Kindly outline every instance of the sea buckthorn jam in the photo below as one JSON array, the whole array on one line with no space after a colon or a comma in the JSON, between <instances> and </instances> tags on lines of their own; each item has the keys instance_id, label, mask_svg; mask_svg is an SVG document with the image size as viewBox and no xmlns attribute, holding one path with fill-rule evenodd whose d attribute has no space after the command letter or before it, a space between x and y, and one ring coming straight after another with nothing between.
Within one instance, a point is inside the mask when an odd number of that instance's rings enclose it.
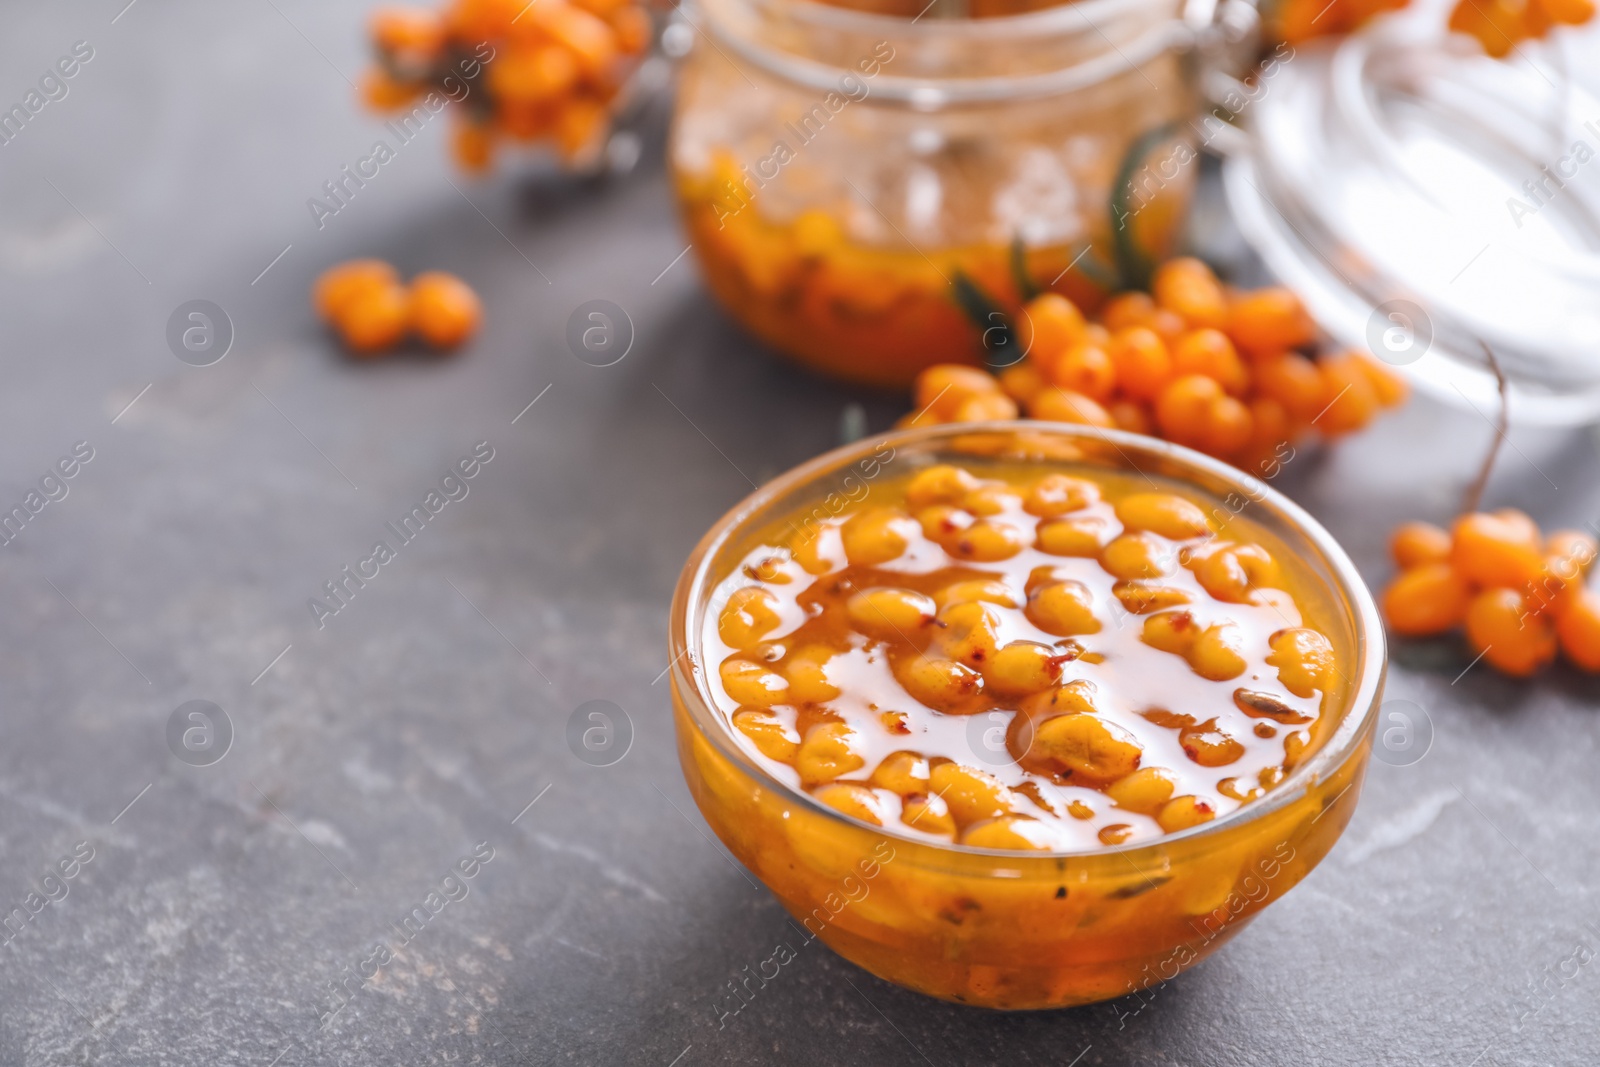
<instances>
[{"instance_id":1,"label":"sea buckthorn jam","mask_svg":"<svg viewBox=\"0 0 1600 1067\"><path fill-rule=\"evenodd\" d=\"M1067 464L966 467L940 464L872 485L852 506L824 509L761 534L712 594L702 636L706 682L730 735L772 777L865 824L911 839L998 849L1072 852L1150 841L1228 814L1264 795L1327 739L1346 689L1323 595L1304 566L1281 541L1248 518L1169 481Z\"/></svg>"},{"instance_id":2,"label":"sea buckthorn jam","mask_svg":"<svg viewBox=\"0 0 1600 1067\"><path fill-rule=\"evenodd\" d=\"M1383 625L1357 571L1330 536L1266 485L1223 464L1149 438L1095 429L1021 423L919 429L859 443L780 478L730 511L691 554L676 592L669 640L675 727L684 778L708 826L785 907L800 938L816 939L879 977L945 1000L1008 1010L1056 1008L1138 994L1197 964L1305 877L1336 843L1354 810L1371 750L1384 673Z\"/></svg>"},{"instance_id":3,"label":"sea buckthorn jam","mask_svg":"<svg viewBox=\"0 0 1600 1067\"><path fill-rule=\"evenodd\" d=\"M957 243L924 239L915 246L892 244L896 234L869 208L806 208L789 218L773 217L765 199L727 153L718 153L708 171L680 170L676 180L685 220L712 294L760 340L833 377L880 386L904 387L924 368L944 363L969 363L982 353L986 330L1001 322L998 308L1019 306L1018 274L1047 281L1077 299L1092 303L1103 297L1108 280L1083 268L1081 237L1020 248L1008 235ZM1155 193L1129 229L1128 242L1151 261L1170 254L1187 207L1188 183ZM976 310L962 300L963 288L996 303ZM1111 245L1110 226L1097 219L1093 231L1101 245Z\"/></svg>"}]
</instances>

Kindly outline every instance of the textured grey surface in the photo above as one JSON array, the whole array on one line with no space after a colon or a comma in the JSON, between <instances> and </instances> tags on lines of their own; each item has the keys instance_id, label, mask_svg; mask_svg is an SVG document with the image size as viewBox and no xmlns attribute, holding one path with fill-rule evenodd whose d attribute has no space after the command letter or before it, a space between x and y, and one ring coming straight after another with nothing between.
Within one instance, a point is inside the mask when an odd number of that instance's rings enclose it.
<instances>
[{"instance_id":1,"label":"textured grey surface","mask_svg":"<svg viewBox=\"0 0 1600 1067\"><path fill-rule=\"evenodd\" d=\"M758 353L707 303L689 256L655 280L683 247L658 167L600 186L523 175L466 183L444 165L440 120L319 232L304 201L382 132L352 101L363 49L359 4L98 0L8 7L0 40L0 101L9 106L79 39L95 56L0 154L0 501L8 508L80 440L95 456L0 555L0 905L8 911L42 888L58 894L0 952L0 1062L8 1064L888 1064L1579 1064L1600 1050L1596 812L1596 683L1562 670L1531 686L1497 679L1450 647L1400 648L1390 693L1425 706L1438 735L1427 758L1407 769L1376 765L1347 837L1317 873L1205 965L1142 1000L1019 1018L942 1005L883 984L813 945L723 1031L711 1009L723 983L786 935L783 913L711 844L676 771L663 672L667 600L681 562L702 530L757 482L833 444L844 404L863 399L872 428L886 427L897 405L811 379ZM1291 465L1281 484L1328 523L1375 582L1384 579L1383 532L1403 516L1447 516L1490 434L1484 421L1418 402L1358 440ZM352 365L336 357L306 308L307 285L322 266L358 253L462 273L488 305L486 332L459 360ZM1517 431L1490 497L1569 524L1600 518L1592 438ZM319 632L305 604L481 440L496 453L471 486ZM333 987L481 841L495 856L325 1028ZM568 313L593 297L625 306L640 336L626 360L601 370L575 360L562 341ZM163 340L168 313L193 297L217 301L236 324L233 352L211 368L180 364ZM567 716L588 699L613 700L632 719L632 751L612 768L586 767L566 746ZM237 734L220 763L192 768L167 751L167 717L191 698L221 704ZM40 883L82 841L95 853L69 883Z\"/></svg>"}]
</instances>

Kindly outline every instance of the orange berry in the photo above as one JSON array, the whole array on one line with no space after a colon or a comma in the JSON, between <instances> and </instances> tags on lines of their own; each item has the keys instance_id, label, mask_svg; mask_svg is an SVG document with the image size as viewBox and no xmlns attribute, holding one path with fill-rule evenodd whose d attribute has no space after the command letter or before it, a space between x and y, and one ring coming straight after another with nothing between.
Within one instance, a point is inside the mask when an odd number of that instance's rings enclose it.
<instances>
[{"instance_id":1,"label":"orange berry","mask_svg":"<svg viewBox=\"0 0 1600 1067\"><path fill-rule=\"evenodd\" d=\"M1276 34L1293 46L1325 33L1342 32L1348 29L1339 4L1335 2L1320 5L1308 3L1303 0L1285 0L1277 6L1276 18L1272 20Z\"/></svg>"},{"instance_id":2,"label":"orange berry","mask_svg":"<svg viewBox=\"0 0 1600 1067\"><path fill-rule=\"evenodd\" d=\"M1533 0L1534 4L1542 8L1546 17L1555 22L1573 25L1580 25L1588 22L1594 17L1596 10L1595 0Z\"/></svg>"},{"instance_id":3,"label":"orange berry","mask_svg":"<svg viewBox=\"0 0 1600 1067\"><path fill-rule=\"evenodd\" d=\"M1487 12L1487 27L1479 32L1479 40L1490 55L1499 58L1510 52L1515 43L1519 43L1530 35L1527 23L1528 4L1522 0L1478 0Z\"/></svg>"},{"instance_id":4,"label":"orange berry","mask_svg":"<svg viewBox=\"0 0 1600 1067\"><path fill-rule=\"evenodd\" d=\"M499 101L513 105L538 104L553 101L569 92L578 80L580 73L577 61L569 50L554 44L541 44L536 46L508 47L488 66L486 76L489 89Z\"/></svg>"},{"instance_id":5,"label":"orange berry","mask_svg":"<svg viewBox=\"0 0 1600 1067\"><path fill-rule=\"evenodd\" d=\"M341 263L323 272L314 283L313 302L315 310L325 321L334 322L341 314L346 305L368 292L397 285L400 279L394 268L386 262L375 259L359 259Z\"/></svg>"},{"instance_id":6,"label":"orange berry","mask_svg":"<svg viewBox=\"0 0 1600 1067\"><path fill-rule=\"evenodd\" d=\"M1293 433L1290 417L1285 407L1278 401L1269 397L1258 396L1248 403L1253 425L1251 448L1261 455L1271 454L1279 445L1290 440Z\"/></svg>"},{"instance_id":7,"label":"orange berry","mask_svg":"<svg viewBox=\"0 0 1600 1067\"><path fill-rule=\"evenodd\" d=\"M369 32L374 45L381 51L392 53L405 53L404 58L411 61L424 60L438 54L444 43L444 27L438 15L431 11L407 8L379 8L374 11L369 20Z\"/></svg>"},{"instance_id":8,"label":"orange berry","mask_svg":"<svg viewBox=\"0 0 1600 1067\"><path fill-rule=\"evenodd\" d=\"M1043 390L1030 405L1030 413L1033 418L1044 420L1087 425L1108 429L1115 428L1115 422L1106 409L1093 399L1080 393L1053 387Z\"/></svg>"},{"instance_id":9,"label":"orange berry","mask_svg":"<svg viewBox=\"0 0 1600 1067\"><path fill-rule=\"evenodd\" d=\"M1452 528L1451 564L1464 578L1478 586L1525 589L1540 576L1543 560L1537 530L1529 531L1525 516L1515 513L1472 513L1458 519Z\"/></svg>"},{"instance_id":10,"label":"orange berry","mask_svg":"<svg viewBox=\"0 0 1600 1067\"><path fill-rule=\"evenodd\" d=\"M380 68L373 68L362 73L360 91L363 102L374 110L391 110L403 107L423 91L423 84L397 80Z\"/></svg>"},{"instance_id":11,"label":"orange berry","mask_svg":"<svg viewBox=\"0 0 1600 1067\"><path fill-rule=\"evenodd\" d=\"M913 403L917 411L928 410L941 421L949 421L962 403L974 396L1001 393L1000 382L982 369L959 364L939 364L926 369L918 375L913 388Z\"/></svg>"},{"instance_id":12,"label":"orange berry","mask_svg":"<svg viewBox=\"0 0 1600 1067\"><path fill-rule=\"evenodd\" d=\"M1239 397L1245 394L1249 386L1249 374L1228 336L1215 328L1204 328L1186 332L1170 352L1175 375L1203 374L1216 380L1232 396Z\"/></svg>"},{"instance_id":13,"label":"orange berry","mask_svg":"<svg viewBox=\"0 0 1600 1067\"><path fill-rule=\"evenodd\" d=\"M1129 432L1149 435L1153 430L1153 424L1148 409L1142 404L1128 400L1118 400L1109 405L1108 410L1118 428Z\"/></svg>"},{"instance_id":14,"label":"orange berry","mask_svg":"<svg viewBox=\"0 0 1600 1067\"><path fill-rule=\"evenodd\" d=\"M1402 523L1391 535L1390 544L1391 556L1399 567L1407 569L1427 564L1448 562L1451 550L1451 536L1447 531L1433 524L1419 521Z\"/></svg>"},{"instance_id":15,"label":"orange berry","mask_svg":"<svg viewBox=\"0 0 1600 1067\"><path fill-rule=\"evenodd\" d=\"M1547 557L1555 557L1576 562L1580 574L1587 574L1593 565L1597 557L1597 542L1594 537L1582 531L1567 529L1560 529L1549 534L1544 543L1544 551Z\"/></svg>"},{"instance_id":16,"label":"orange berry","mask_svg":"<svg viewBox=\"0 0 1600 1067\"><path fill-rule=\"evenodd\" d=\"M1409 387L1405 381L1378 360L1364 353L1357 353L1353 355L1357 365L1365 374L1376 395L1379 404L1383 407L1394 407L1405 401L1409 395Z\"/></svg>"},{"instance_id":17,"label":"orange berry","mask_svg":"<svg viewBox=\"0 0 1600 1067\"><path fill-rule=\"evenodd\" d=\"M1100 315L1101 321L1106 328L1114 332L1136 326L1148 326L1155 311L1155 302L1148 293L1132 291L1114 296L1103 308Z\"/></svg>"},{"instance_id":18,"label":"orange berry","mask_svg":"<svg viewBox=\"0 0 1600 1067\"><path fill-rule=\"evenodd\" d=\"M1380 407L1378 396L1368 376L1357 359L1348 355L1325 357L1318 365L1324 385L1325 407L1312 421L1319 431L1330 437L1360 429L1369 423Z\"/></svg>"},{"instance_id":19,"label":"orange berry","mask_svg":"<svg viewBox=\"0 0 1600 1067\"><path fill-rule=\"evenodd\" d=\"M1227 296L1221 284L1207 265L1191 257L1180 257L1167 261L1158 268L1152 281L1152 294L1159 306L1177 313L1192 327L1210 327L1219 329L1227 325L1229 313Z\"/></svg>"},{"instance_id":20,"label":"orange berry","mask_svg":"<svg viewBox=\"0 0 1600 1067\"><path fill-rule=\"evenodd\" d=\"M1572 607L1584 590L1584 583L1576 562L1559 557L1547 555L1542 565L1540 574L1526 591L1526 598L1532 611L1559 617Z\"/></svg>"},{"instance_id":21,"label":"orange berry","mask_svg":"<svg viewBox=\"0 0 1600 1067\"><path fill-rule=\"evenodd\" d=\"M1157 308L1150 317L1146 325L1158 335L1170 350L1190 328L1181 315L1163 308Z\"/></svg>"},{"instance_id":22,"label":"orange berry","mask_svg":"<svg viewBox=\"0 0 1600 1067\"><path fill-rule=\"evenodd\" d=\"M1326 404L1324 381L1315 364L1305 357L1292 353L1286 353L1257 363L1254 368L1256 387L1261 394L1273 398L1283 405L1293 418L1303 423L1308 423L1319 415Z\"/></svg>"},{"instance_id":23,"label":"orange berry","mask_svg":"<svg viewBox=\"0 0 1600 1067\"><path fill-rule=\"evenodd\" d=\"M1391 629L1398 635L1414 637L1435 635L1456 627L1465 617L1471 597L1470 587L1447 563L1434 562L1412 567L1402 572L1382 594L1382 611Z\"/></svg>"},{"instance_id":24,"label":"orange berry","mask_svg":"<svg viewBox=\"0 0 1600 1067\"><path fill-rule=\"evenodd\" d=\"M1243 450L1252 440L1254 429L1253 418L1245 404L1231 396L1223 396L1213 401L1205 411L1203 435L1198 447L1209 454L1223 458L1231 458Z\"/></svg>"},{"instance_id":25,"label":"orange berry","mask_svg":"<svg viewBox=\"0 0 1600 1067\"><path fill-rule=\"evenodd\" d=\"M411 282L410 303L413 329L430 345L436 348L452 348L469 339L477 330L481 319L481 303L472 288L452 274L434 271L420 274Z\"/></svg>"},{"instance_id":26,"label":"orange berry","mask_svg":"<svg viewBox=\"0 0 1600 1067\"><path fill-rule=\"evenodd\" d=\"M375 355L394 346L403 338L410 319L408 292L404 286L396 283L363 290L343 305L333 324L347 347L355 354L366 356Z\"/></svg>"},{"instance_id":27,"label":"orange berry","mask_svg":"<svg viewBox=\"0 0 1600 1067\"><path fill-rule=\"evenodd\" d=\"M1600 672L1600 595L1586 589L1565 612L1558 617L1555 625L1561 649L1575 666L1587 672Z\"/></svg>"},{"instance_id":28,"label":"orange berry","mask_svg":"<svg viewBox=\"0 0 1600 1067\"><path fill-rule=\"evenodd\" d=\"M631 55L643 53L652 41L653 28L649 14L643 7L624 5L607 17L616 37L618 47L623 53Z\"/></svg>"},{"instance_id":29,"label":"orange berry","mask_svg":"<svg viewBox=\"0 0 1600 1067\"><path fill-rule=\"evenodd\" d=\"M1235 344L1252 357L1260 358L1308 345L1315 337L1315 326L1298 297L1290 290L1280 287L1270 287L1239 295L1230 302L1227 330Z\"/></svg>"},{"instance_id":30,"label":"orange berry","mask_svg":"<svg viewBox=\"0 0 1600 1067\"><path fill-rule=\"evenodd\" d=\"M1508 54L1515 45L1527 35L1523 22L1523 7L1512 0L1461 0L1454 9L1449 21L1450 29L1467 34L1477 39L1491 57L1501 58Z\"/></svg>"},{"instance_id":31,"label":"orange berry","mask_svg":"<svg viewBox=\"0 0 1600 1067\"><path fill-rule=\"evenodd\" d=\"M464 170L475 173L486 171L492 160L494 135L490 126L471 121L455 123L452 133L451 151L456 161Z\"/></svg>"},{"instance_id":32,"label":"orange berry","mask_svg":"<svg viewBox=\"0 0 1600 1067\"><path fill-rule=\"evenodd\" d=\"M525 4L522 0L458 0L445 10L451 36L476 43L505 36Z\"/></svg>"},{"instance_id":33,"label":"orange berry","mask_svg":"<svg viewBox=\"0 0 1600 1067\"><path fill-rule=\"evenodd\" d=\"M1165 344L1153 330L1144 326L1133 326L1117 330L1113 335L1108 353L1115 368L1117 381L1123 392L1134 399L1151 400L1158 396L1172 377L1172 361Z\"/></svg>"},{"instance_id":34,"label":"orange berry","mask_svg":"<svg viewBox=\"0 0 1600 1067\"><path fill-rule=\"evenodd\" d=\"M1016 402L1002 393L997 392L976 395L966 398L954 411L951 421L962 422L1008 420L1018 418L1019 410Z\"/></svg>"},{"instance_id":35,"label":"orange berry","mask_svg":"<svg viewBox=\"0 0 1600 1067\"><path fill-rule=\"evenodd\" d=\"M1048 292L1036 297L1025 305L1017 321L1018 339L1025 354L1047 370L1073 345L1083 340L1086 328L1085 318L1076 305L1060 294Z\"/></svg>"},{"instance_id":36,"label":"orange berry","mask_svg":"<svg viewBox=\"0 0 1600 1067\"><path fill-rule=\"evenodd\" d=\"M528 13L535 23L574 55L586 78L597 81L608 75L619 54L615 34L603 20L579 8L563 4L553 4L545 0L528 8Z\"/></svg>"},{"instance_id":37,"label":"orange berry","mask_svg":"<svg viewBox=\"0 0 1600 1067\"><path fill-rule=\"evenodd\" d=\"M1225 395L1215 380L1202 375L1189 375L1172 381L1161 393L1155 404L1156 422L1163 436L1177 442L1196 446L1205 440L1211 405Z\"/></svg>"},{"instance_id":38,"label":"orange berry","mask_svg":"<svg viewBox=\"0 0 1600 1067\"><path fill-rule=\"evenodd\" d=\"M998 380L1004 392L1014 400L1021 404L1025 404L1048 384L1038 366L1030 360L1021 360L999 372Z\"/></svg>"},{"instance_id":39,"label":"orange berry","mask_svg":"<svg viewBox=\"0 0 1600 1067\"><path fill-rule=\"evenodd\" d=\"M1550 618L1530 612L1523 595L1512 589L1500 588L1483 591L1470 600L1465 619L1467 637L1472 646L1492 666L1503 673L1519 677L1531 675L1554 659L1558 646L1556 633Z\"/></svg>"},{"instance_id":40,"label":"orange berry","mask_svg":"<svg viewBox=\"0 0 1600 1067\"><path fill-rule=\"evenodd\" d=\"M633 9L630 0L570 0L578 7L610 22L618 12Z\"/></svg>"},{"instance_id":41,"label":"orange berry","mask_svg":"<svg viewBox=\"0 0 1600 1067\"><path fill-rule=\"evenodd\" d=\"M1117 373L1111 358L1102 348L1084 343L1078 343L1073 345L1053 363L1049 373L1050 381L1058 387L1084 394L1101 403L1109 400L1117 385Z\"/></svg>"},{"instance_id":42,"label":"orange berry","mask_svg":"<svg viewBox=\"0 0 1600 1067\"><path fill-rule=\"evenodd\" d=\"M1536 522L1526 513L1517 508L1500 508L1488 513L1499 519L1521 540L1531 545L1538 547L1543 545L1543 536Z\"/></svg>"},{"instance_id":43,"label":"orange berry","mask_svg":"<svg viewBox=\"0 0 1600 1067\"><path fill-rule=\"evenodd\" d=\"M1595 539L1580 531L1564 530L1552 534L1545 542L1544 559L1540 574L1528 593L1529 600L1539 612L1560 616L1572 607L1584 592L1584 578L1596 557Z\"/></svg>"}]
</instances>

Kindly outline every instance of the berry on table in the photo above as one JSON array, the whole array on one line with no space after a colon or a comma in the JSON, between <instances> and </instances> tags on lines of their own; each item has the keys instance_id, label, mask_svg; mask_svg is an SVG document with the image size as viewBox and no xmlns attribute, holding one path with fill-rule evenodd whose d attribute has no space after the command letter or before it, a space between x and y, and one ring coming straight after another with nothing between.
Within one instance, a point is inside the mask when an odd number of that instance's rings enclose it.
<instances>
[{"instance_id":1,"label":"berry on table","mask_svg":"<svg viewBox=\"0 0 1600 1067\"><path fill-rule=\"evenodd\" d=\"M1408 394L1404 383L1376 360L1355 351L1307 357L1316 337L1315 327L1296 295L1278 286L1244 293L1230 289L1199 259L1180 257L1159 265L1150 292L1130 291L1113 295L1092 316L1062 293L1049 291L1026 300L1012 319L1023 357L994 376L974 366L943 364L925 370L914 383L914 412L899 420L900 427L1015 417L1019 407L1031 418L1154 434L1272 477L1294 453L1289 446L1313 429L1328 438L1362 427L1384 408L1398 405Z\"/></svg>"},{"instance_id":2,"label":"berry on table","mask_svg":"<svg viewBox=\"0 0 1600 1067\"><path fill-rule=\"evenodd\" d=\"M438 271L419 274L408 287L391 264L375 259L358 259L336 265L320 275L313 286L312 301L315 311L338 335L352 355L358 358L376 358L398 345L411 330L434 348L448 349L461 344L475 332L481 320L481 304L472 289L453 275Z\"/></svg>"},{"instance_id":3,"label":"berry on table","mask_svg":"<svg viewBox=\"0 0 1600 1067\"><path fill-rule=\"evenodd\" d=\"M1395 530L1390 541L1391 554L1402 570L1381 595L1381 608L1390 630L1403 637L1434 636L1463 626L1470 648L1489 666L1512 677L1530 676L1556 659L1559 651L1578 669L1600 673L1600 596L1585 587L1585 577L1596 559L1596 539L1581 531L1558 530L1545 537L1531 517L1514 508L1489 512L1472 511L1456 519L1449 532L1427 522L1406 522Z\"/></svg>"},{"instance_id":4,"label":"berry on table","mask_svg":"<svg viewBox=\"0 0 1600 1067\"><path fill-rule=\"evenodd\" d=\"M417 276L412 281L410 291L411 324L424 341L435 348L449 349L460 345L475 333L481 321L481 303L472 288L452 274L431 270Z\"/></svg>"}]
</instances>

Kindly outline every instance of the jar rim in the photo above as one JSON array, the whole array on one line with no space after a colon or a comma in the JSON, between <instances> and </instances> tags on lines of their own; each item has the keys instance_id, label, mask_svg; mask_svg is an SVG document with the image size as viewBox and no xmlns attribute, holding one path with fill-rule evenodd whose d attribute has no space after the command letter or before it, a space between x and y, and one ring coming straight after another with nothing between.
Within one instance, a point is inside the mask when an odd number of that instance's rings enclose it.
<instances>
[{"instance_id":1,"label":"jar rim","mask_svg":"<svg viewBox=\"0 0 1600 1067\"><path fill-rule=\"evenodd\" d=\"M1031 37L1041 33L1063 29L1070 15L1082 26L1096 25L1095 16L1146 6L1158 6L1162 0L1075 0L1017 14L980 18L921 20L921 15L910 18L865 11L814 0L740 0L746 7L779 10L796 21L835 30L891 32L925 40L956 37L994 39L1012 37Z\"/></svg>"},{"instance_id":2,"label":"jar rim","mask_svg":"<svg viewBox=\"0 0 1600 1067\"><path fill-rule=\"evenodd\" d=\"M697 12L707 15L699 29L715 45L727 46L744 62L787 81L821 92L836 91L840 76L855 73L854 69L800 56L757 40L755 34L743 33L714 9L724 4L739 15L761 17L780 10L783 18L811 29L878 37L903 45L959 43L999 47L1012 40L1036 40L1049 35L1078 34L1098 36L1105 47L1087 59L1060 68L1028 74L962 77L915 77L880 72L872 78L871 100L928 112L958 105L988 104L1063 95L1085 89L1139 68L1165 52L1193 46L1196 31L1180 18L1140 18L1142 30L1130 40L1118 43L1099 29L1105 16L1149 15L1144 9L1181 8L1170 0L1079 0L1036 11L984 19L920 19L858 11L812 0L690 0Z\"/></svg>"},{"instance_id":3,"label":"jar rim","mask_svg":"<svg viewBox=\"0 0 1600 1067\"><path fill-rule=\"evenodd\" d=\"M688 557L674 592L669 629L672 685L699 735L765 788L807 807L811 813L857 831L882 833L940 856L1001 858L1018 865L1071 859L1081 861L1163 854L1175 845L1201 842L1286 808L1346 765L1373 729L1387 665L1386 638L1376 605L1357 568L1330 532L1300 506L1258 478L1211 457L1161 439L1073 424L1013 420L938 425L879 434L830 451L779 475L740 501L711 527ZM886 445L898 448L983 433L1058 438L1110 445L1138 472L1133 457L1141 455L1186 472L1211 495L1218 495L1209 485L1222 485L1245 496L1252 508L1264 508L1303 537L1321 558L1352 633L1357 663L1334 732L1314 754L1258 800L1197 826L1131 845L1057 851L1021 852L915 838L892 827L872 827L848 816L772 775L744 751L718 722L716 704L696 670L703 643L703 610L714 583L709 569L719 549L775 499L875 454Z\"/></svg>"}]
</instances>

